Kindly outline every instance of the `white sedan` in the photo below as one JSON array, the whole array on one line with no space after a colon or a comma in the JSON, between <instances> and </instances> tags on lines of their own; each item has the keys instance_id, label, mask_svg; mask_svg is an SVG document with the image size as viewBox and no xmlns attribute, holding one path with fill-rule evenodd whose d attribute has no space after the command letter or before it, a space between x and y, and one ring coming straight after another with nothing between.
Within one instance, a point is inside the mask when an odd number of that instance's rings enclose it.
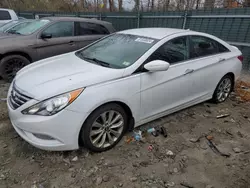
<instances>
[{"instance_id":1,"label":"white sedan","mask_svg":"<svg viewBox=\"0 0 250 188\"><path fill-rule=\"evenodd\" d=\"M83 146L93 151L99 152L107 150L115 146L120 140L126 131L143 124L166 115L210 99L218 103L226 100L233 88L236 80L240 74L242 66L242 54L238 49L215 37L207 34L187 30L163 28L146 28L142 29L135 29L118 32L102 39L78 51L42 60L23 68L17 75L10 87L7 100L10 119L17 133L25 140L36 147L47 150L73 150Z\"/></svg>"}]
</instances>

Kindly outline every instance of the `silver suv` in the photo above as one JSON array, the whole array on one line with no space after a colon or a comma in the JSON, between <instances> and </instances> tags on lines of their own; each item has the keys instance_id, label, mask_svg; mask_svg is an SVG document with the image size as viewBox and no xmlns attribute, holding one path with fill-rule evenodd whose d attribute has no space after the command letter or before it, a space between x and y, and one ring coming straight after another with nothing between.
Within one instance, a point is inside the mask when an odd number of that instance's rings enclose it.
<instances>
[{"instance_id":1,"label":"silver suv","mask_svg":"<svg viewBox=\"0 0 250 188\"><path fill-rule=\"evenodd\" d=\"M114 32L115 30L111 23L94 19L90 19L65 17L48 17L37 20L18 30L17 30L12 34L6 34L0 35L0 76L7 81L11 81L19 70L25 66L35 61L61 54L77 50L99 39L104 36Z\"/></svg>"}]
</instances>

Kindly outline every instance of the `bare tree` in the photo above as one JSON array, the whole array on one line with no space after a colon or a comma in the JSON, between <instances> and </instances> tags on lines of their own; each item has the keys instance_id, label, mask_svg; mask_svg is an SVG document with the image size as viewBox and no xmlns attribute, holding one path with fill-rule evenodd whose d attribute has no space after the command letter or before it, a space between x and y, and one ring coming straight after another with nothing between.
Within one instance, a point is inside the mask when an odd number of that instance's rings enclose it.
<instances>
[{"instance_id":1,"label":"bare tree","mask_svg":"<svg viewBox=\"0 0 250 188\"><path fill-rule=\"evenodd\" d=\"M113 0L109 0L109 8L110 12L113 12L114 4Z\"/></svg>"},{"instance_id":2,"label":"bare tree","mask_svg":"<svg viewBox=\"0 0 250 188\"><path fill-rule=\"evenodd\" d=\"M118 10L121 11L123 10L123 0L118 0Z\"/></svg>"},{"instance_id":3,"label":"bare tree","mask_svg":"<svg viewBox=\"0 0 250 188\"><path fill-rule=\"evenodd\" d=\"M205 8L214 8L214 6L215 0L205 0L204 7Z\"/></svg>"}]
</instances>

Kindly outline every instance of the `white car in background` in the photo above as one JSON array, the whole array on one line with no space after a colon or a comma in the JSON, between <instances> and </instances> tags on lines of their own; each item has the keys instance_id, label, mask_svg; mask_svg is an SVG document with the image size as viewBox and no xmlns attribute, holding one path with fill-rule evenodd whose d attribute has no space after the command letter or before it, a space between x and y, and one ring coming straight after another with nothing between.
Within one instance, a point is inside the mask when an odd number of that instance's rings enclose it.
<instances>
[{"instance_id":1,"label":"white car in background","mask_svg":"<svg viewBox=\"0 0 250 188\"><path fill-rule=\"evenodd\" d=\"M93 151L100 152L111 148L117 144L127 130L141 125L158 118L207 100L212 99L218 103L226 100L233 88L236 80L240 74L242 66L242 54L238 49L215 37L207 34L187 30L163 28L145 28L143 29L135 29L118 32L102 39L78 51L42 60L23 68L17 75L10 87L8 94L8 105L9 115L14 128L21 137L31 144L39 148L49 150L72 150L77 149L82 145Z\"/></svg>"},{"instance_id":2,"label":"white car in background","mask_svg":"<svg viewBox=\"0 0 250 188\"><path fill-rule=\"evenodd\" d=\"M14 11L15 10L7 9L0 8L0 26L9 22L12 21L18 20L18 17Z\"/></svg>"}]
</instances>

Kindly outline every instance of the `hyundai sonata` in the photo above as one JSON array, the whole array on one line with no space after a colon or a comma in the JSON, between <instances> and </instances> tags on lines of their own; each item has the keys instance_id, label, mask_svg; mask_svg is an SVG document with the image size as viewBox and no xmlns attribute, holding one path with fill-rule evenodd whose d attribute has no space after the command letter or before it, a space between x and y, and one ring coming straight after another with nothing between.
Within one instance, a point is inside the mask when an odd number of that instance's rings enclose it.
<instances>
[{"instance_id":1,"label":"hyundai sonata","mask_svg":"<svg viewBox=\"0 0 250 188\"><path fill-rule=\"evenodd\" d=\"M155 119L210 99L218 103L225 101L234 87L235 82L241 71L243 58L241 52L235 47L211 35L187 30L163 28L146 28L122 31L108 36L78 51L42 60L28 66L19 71L10 87L7 100L10 119L17 133L26 141L39 148L49 150L73 150L83 146L96 152L110 149L118 143L126 131Z\"/></svg>"}]
</instances>

